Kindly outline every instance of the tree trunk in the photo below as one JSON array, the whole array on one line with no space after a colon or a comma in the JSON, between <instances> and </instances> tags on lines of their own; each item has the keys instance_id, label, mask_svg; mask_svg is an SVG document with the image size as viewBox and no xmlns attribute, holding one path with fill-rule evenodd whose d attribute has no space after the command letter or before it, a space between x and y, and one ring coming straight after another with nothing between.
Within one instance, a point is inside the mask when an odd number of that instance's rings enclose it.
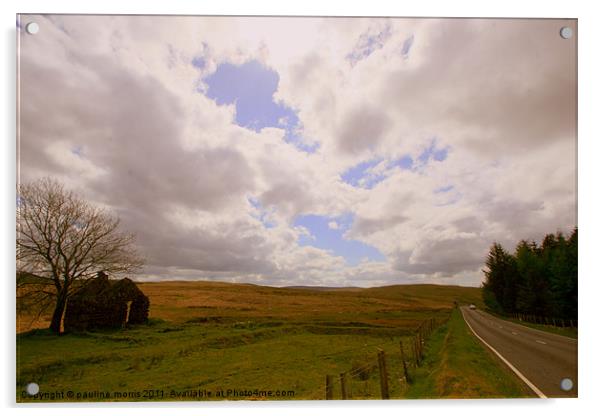
<instances>
[{"instance_id":1,"label":"tree trunk","mask_svg":"<svg viewBox=\"0 0 602 416\"><path fill-rule=\"evenodd\" d=\"M52 316L51 323L49 329L56 334L60 334L61 324L62 319L66 305L67 297L66 293L59 293L57 297L57 302Z\"/></svg>"}]
</instances>

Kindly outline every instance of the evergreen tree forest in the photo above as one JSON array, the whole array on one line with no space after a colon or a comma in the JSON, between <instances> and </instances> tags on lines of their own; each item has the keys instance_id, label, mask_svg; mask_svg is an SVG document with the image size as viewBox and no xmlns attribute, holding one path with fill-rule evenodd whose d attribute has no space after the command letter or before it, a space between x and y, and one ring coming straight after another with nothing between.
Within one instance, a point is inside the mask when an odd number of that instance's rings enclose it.
<instances>
[{"instance_id":1,"label":"evergreen tree forest","mask_svg":"<svg viewBox=\"0 0 602 416\"><path fill-rule=\"evenodd\" d=\"M520 313L552 318L577 319L578 269L577 227L567 239L562 233L547 234L540 245L534 242L520 241L512 254L508 252L498 243L494 243L490 249L486 262L485 275L486 279L483 285L483 298L486 305L492 310L503 313Z\"/></svg>"}]
</instances>

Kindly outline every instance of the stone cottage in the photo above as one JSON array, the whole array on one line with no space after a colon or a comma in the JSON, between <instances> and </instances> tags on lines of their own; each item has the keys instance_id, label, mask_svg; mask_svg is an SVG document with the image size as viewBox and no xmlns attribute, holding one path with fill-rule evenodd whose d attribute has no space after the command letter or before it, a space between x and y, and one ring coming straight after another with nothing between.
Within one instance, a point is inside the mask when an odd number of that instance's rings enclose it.
<instances>
[{"instance_id":1,"label":"stone cottage","mask_svg":"<svg viewBox=\"0 0 602 416\"><path fill-rule=\"evenodd\" d=\"M80 290L70 297L67 303L63 324L65 332L74 332L100 329L121 328L128 324L138 324L147 322L150 302L148 298L137 286L133 281L127 278L119 280L110 280L107 274L101 271L95 278L85 283Z\"/></svg>"}]
</instances>

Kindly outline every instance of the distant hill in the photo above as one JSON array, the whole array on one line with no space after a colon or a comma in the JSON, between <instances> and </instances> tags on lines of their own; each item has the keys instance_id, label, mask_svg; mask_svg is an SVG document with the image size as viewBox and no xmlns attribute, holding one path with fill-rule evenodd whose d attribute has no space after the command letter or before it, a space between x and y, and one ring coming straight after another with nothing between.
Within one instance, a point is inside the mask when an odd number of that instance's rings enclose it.
<instances>
[{"instance_id":1,"label":"distant hill","mask_svg":"<svg viewBox=\"0 0 602 416\"><path fill-rule=\"evenodd\" d=\"M161 282L137 282L138 286L150 299L151 316L174 322L185 322L196 317L243 320L257 319L286 320L294 319L303 320L319 320L358 319L358 314L367 317L368 321L383 319L390 313L401 313L394 321L395 325L408 325L395 321L411 319L414 312L420 314L432 311L450 310L456 303L482 305L481 288L422 284L402 285L369 288L351 287L311 286L297 285L286 287L278 287L211 281L165 281ZM405 310L413 313L402 313Z\"/></svg>"},{"instance_id":2,"label":"distant hill","mask_svg":"<svg viewBox=\"0 0 602 416\"><path fill-rule=\"evenodd\" d=\"M317 286L305 286L302 285L298 286L284 286L280 288L287 289L312 290L317 291L345 291L362 290L363 288L353 286L345 287L339 287Z\"/></svg>"}]
</instances>

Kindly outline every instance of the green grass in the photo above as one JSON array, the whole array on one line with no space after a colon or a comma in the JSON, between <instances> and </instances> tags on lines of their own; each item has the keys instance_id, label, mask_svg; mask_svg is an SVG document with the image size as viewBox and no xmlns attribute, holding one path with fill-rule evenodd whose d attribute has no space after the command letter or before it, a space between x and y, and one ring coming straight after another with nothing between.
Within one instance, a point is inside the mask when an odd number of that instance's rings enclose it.
<instances>
[{"instance_id":1,"label":"green grass","mask_svg":"<svg viewBox=\"0 0 602 416\"><path fill-rule=\"evenodd\" d=\"M490 351L478 341L470 331L463 319L460 310L454 309L448 322L434 331L426 346L426 357L422 365L415 370L415 382L410 385L405 397L415 399L438 398L497 398L532 397L531 393L510 370L505 367Z\"/></svg>"},{"instance_id":2,"label":"green grass","mask_svg":"<svg viewBox=\"0 0 602 416\"><path fill-rule=\"evenodd\" d=\"M548 325L537 324L520 320L510 317L500 315L488 309L487 312L499 318L518 324L537 329L542 331L564 336L575 339L579 338L578 337L578 328L559 327Z\"/></svg>"},{"instance_id":3,"label":"green grass","mask_svg":"<svg viewBox=\"0 0 602 416\"><path fill-rule=\"evenodd\" d=\"M384 327L380 332L371 333L372 327L350 326L342 334L339 325L334 334L314 332L313 327L305 328L303 324L293 325L201 325L189 324L172 327L169 322L147 327L142 326L122 331L75 335L55 336L43 331L18 336L18 392L29 382L36 381L43 391L130 392L160 389L166 394L172 390L181 391L203 389L214 392L231 389L248 389L293 391L295 399L323 399L325 395L324 379L326 374L338 374L350 370L353 364L364 366L376 362L377 348L382 348L392 356L398 353L402 331L396 329L386 336ZM372 381L355 383L356 398L378 398L377 373L373 371ZM393 386L393 393L400 396L400 386ZM390 360L392 367L400 363L399 358Z\"/></svg>"},{"instance_id":4,"label":"green grass","mask_svg":"<svg viewBox=\"0 0 602 416\"><path fill-rule=\"evenodd\" d=\"M380 391L376 355L379 348L386 352L391 399L406 397L406 386L401 382L402 374L399 341L403 340L408 356L411 336L422 321L433 318L440 322L447 320L455 302L478 304L480 289L445 286L422 285L328 291L282 289L257 286L202 282L141 284L151 301L151 320L149 324L121 330L56 336L45 330L35 329L17 335L17 401L40 401L21 394L28 382L38 382L42 392L87 393L92 395L72 399L89 401L110 400L146 401L145 392L154 392L153 400L222 400L216 394L230 390L286 391L295 394L271 399L325 399L325 375L335 375L334 398L341 398L339 375L355 368L364 370L347 378L352 399L380 399ZM191 392L212 392L212 397L191 397ZM262 396L243 397L230 395L228 399L267 399ZM111 398L100 397L99 393L112 392ZM189 396L171 396L172 391ZM123 397L114 397L114 392L120 392Z\"/></svg>"}]
</instances>

